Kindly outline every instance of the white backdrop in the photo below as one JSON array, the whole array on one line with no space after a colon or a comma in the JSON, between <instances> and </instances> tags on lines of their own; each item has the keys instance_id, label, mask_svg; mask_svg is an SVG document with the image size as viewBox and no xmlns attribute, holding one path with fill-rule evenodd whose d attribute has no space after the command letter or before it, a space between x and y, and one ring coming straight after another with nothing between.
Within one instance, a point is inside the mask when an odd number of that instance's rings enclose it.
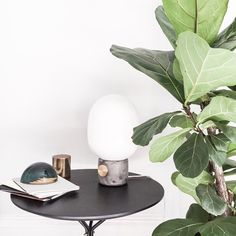
<instances>
[{"instance_id":1,"label":"white backdrop","mask_svg":"<svg viewBox=\"0 0 236 236\"><path fill-rule=\"evenodd\" d=\"M154 10L162 1L130 0L88 0L84 1L78 0L9 0L0 2L0 106L1 110L0 123L0 147L1 153L0 176L1 181L21 174L25 167L34 162L39 161L51 162L51 155L59 153L67 153L72 155L72 168L95 168L97 160L88 148L86 133L86 128L89 109L96 99L106 94L117 93L127 96L136 106L141 122L164 112L180 109L179 104L154 81L132 68L126 63L112 56L109 49L112 44L116 44L129 47L142 47L167 50L171 49L170 45L155 20ZM126 218L108 221L98 230L96 235L132 235L141 236L150 235L155 225L169 218L184 217L187 207L193 200L179 192L171 183L170 175L175 170L171 159L163 164L153 164L148 161L148 148L140 148L130 160L130 170L150 175L157 180L164 186L166 193L163 201L151 209ZM66 234L73 236L82 234L82 228L76 223L55 221L29 214L18 209L11 203L7 194L0 193L0 235L37 235L47 234L60 236ZM235 15L236 3L232 0L223 27L231 23Z\"/></svg>"}]
</instances>

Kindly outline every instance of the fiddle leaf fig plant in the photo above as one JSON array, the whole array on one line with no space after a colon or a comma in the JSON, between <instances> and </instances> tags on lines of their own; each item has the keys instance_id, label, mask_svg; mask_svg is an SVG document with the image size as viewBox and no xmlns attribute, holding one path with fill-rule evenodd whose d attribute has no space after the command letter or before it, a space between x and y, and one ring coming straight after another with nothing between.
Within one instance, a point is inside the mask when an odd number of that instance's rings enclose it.
<instances>
[{"instance_id":1,"label":"fiddle leaf fig plant","mask_svg":"<svg viewBox=\"0 0 236 236\"><path fill-rule=\"evenodd\" d=\"M155 12L156 18L160 26L173 48L172 51L151 50L138 48L134 49L113 45L110 50L113 55L128 62L131 66L150 77L170 93L180 104L179 111L169 111L163 114L159 114L155 117L134 128L132 139L135 144L143 146L150 145L149 157L152 162L163 162L167 159L172 157L176 167L177 171L172 174L171 179L174 185L181 191L193 197L194 203L190 206L185 219L173 219L160 224L153 232L152 236L234 236L236 231L236 180L227 181L225 177L236 174L236 162L232 158L236 153L236 55L233 51L236 47L236 20L220 33L219 31L228 7L228 0L163 0L163 6L158 6ZM176 129L172 132L164 136L159 135L168 125Z\"/></svg>"}]
</instances>

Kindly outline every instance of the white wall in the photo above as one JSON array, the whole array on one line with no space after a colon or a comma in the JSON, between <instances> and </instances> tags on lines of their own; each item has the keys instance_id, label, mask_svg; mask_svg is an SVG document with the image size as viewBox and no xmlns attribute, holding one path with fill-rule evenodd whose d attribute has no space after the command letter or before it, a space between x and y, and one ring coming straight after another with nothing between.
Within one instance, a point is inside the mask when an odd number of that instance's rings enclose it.
<instances>
[{"instance_id":1,"label":"white wall","mask_svg":"<svg viewBox=\"0 0 236 236\"><path fill-rule=\"evenodd\" d=\"M59 153L67 153L72 155L73 160L72 168L95 168L97 160L89 150L86 139L86 128L88 112L93 102L104 94L119 93L128 97L135 105L142 121L164 112L180 109L179 104L155 82L132 68L126 63L112 56L109 51L110 45L115 44L131 47L142 47L167 50L172 49L155 21L154 10L161 1L131 0L88 0L84 1L78 0L9 0L0 2L0 142L1 159L0 170L0 181L20 175L26 166L37 161L51 162L51 155ZM150 175L163 184L166 191L164 199L161 203L151 209L126 218L109 221L98 229L97 235L107 235L111 232L115 235L128 235L133 234L137 236L150 235L155 225L169 218L184 216L188 205L192 200L177 190L171 185L170 176L174 169L172 159L163 164L153 164L148 161L147 148L141 148L131 159L130 170ZM49 232L53 235L77 235L82 234L82 229L78 224L69 222L60 222L32 215L18 209L11 203L7 194L0 193L0 235L32 235L32 231L36 236ZM224 27L234 19L236 3L231 0L228 14L224 23Z\"/></svg>"}]
</instances>

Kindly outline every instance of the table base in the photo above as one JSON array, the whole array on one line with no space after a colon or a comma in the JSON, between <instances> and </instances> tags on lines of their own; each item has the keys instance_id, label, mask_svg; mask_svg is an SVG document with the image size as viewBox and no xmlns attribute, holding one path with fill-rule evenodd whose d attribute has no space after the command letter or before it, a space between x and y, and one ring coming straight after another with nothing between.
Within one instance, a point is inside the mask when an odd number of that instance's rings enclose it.
<instances>
[{"instance_id":1,"label":"table base","mask_svg":"<svg viewBox=\"0 0 236 236\"><path fill-rule=\"evenodd\" d=\"M83 220L79 221L79 223L83 226L85 230L85 234L83 235L88 236L93 236L94 234L94 230L106 220L101 220L97 222L96 221L95 225L93 221L89 221L89 223L88 223L85 221L81 221Z\"/></svg>"}]
</instances>

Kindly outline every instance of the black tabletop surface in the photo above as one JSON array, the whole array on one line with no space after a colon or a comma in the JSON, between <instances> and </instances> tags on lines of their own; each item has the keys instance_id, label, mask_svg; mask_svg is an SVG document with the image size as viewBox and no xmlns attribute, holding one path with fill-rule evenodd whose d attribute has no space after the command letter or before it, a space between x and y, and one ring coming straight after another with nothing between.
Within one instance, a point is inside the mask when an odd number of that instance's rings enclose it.
<instances>
[{"instance_id":1,"label":"black tabletop surface","mask_svg":"<svg viewBox=\"0 0 236 236\"><path fill-rule=\"evenodd\" d=\"M79 170L72 170L70 181L80 186L80 191L69 193L58 199L46 202L42 202L11 195L11 200L15 205L24 210L35 214L55 219L70 220L100 220L120 217L132 214L151 207L159 202L163 197L164 191L161 185L157 182L150 178L146 177L130 178L127 185L118 187L109 187L98 184L97 175L97 170L93 169L83 169Z\"/></svg>"}]
</instances>

